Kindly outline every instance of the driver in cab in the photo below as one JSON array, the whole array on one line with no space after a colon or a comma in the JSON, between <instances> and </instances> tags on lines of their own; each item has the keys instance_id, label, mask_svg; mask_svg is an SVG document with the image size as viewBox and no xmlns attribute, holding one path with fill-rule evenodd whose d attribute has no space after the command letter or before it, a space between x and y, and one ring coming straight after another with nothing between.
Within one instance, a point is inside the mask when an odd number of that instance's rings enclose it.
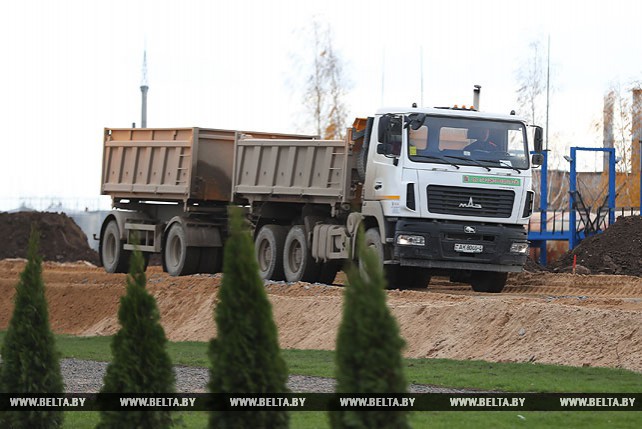
<instances>
[{"instance_id":1,"label":"driver in cab","mask_svg":"<svg viewBox=\"0 0 642 429\"><path fill-rule=\"evenodd\" d=\"M463 148L464 151L472 151L476 150L487 151L495 151L499 149L498 145L490 139L490 129L486 128L471 128L468 132L470 139L474 139L477 140Z\"/></svg>"}]
</instances>

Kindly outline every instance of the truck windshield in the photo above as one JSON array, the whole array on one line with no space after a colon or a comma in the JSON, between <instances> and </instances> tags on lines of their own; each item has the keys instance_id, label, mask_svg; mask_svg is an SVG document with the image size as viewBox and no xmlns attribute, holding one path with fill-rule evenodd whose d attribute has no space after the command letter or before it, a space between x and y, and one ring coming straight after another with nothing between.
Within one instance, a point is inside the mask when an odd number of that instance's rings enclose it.
<instances>
[{"instance_id":1,"label":"truck windshield","mask_svg":"<svg viewBox=\"0 0 642 429\"><path fill-rule=\"evenodd\" d=\"M408 155L410 160L414 162L457 164L462 165L481 165L488 168L525 169L529 168L529 161L525 125L520 122L499 121L445 117L426 117L422 125L418 127L414 126L408 128Z\"/></svg>"}]
</instances>

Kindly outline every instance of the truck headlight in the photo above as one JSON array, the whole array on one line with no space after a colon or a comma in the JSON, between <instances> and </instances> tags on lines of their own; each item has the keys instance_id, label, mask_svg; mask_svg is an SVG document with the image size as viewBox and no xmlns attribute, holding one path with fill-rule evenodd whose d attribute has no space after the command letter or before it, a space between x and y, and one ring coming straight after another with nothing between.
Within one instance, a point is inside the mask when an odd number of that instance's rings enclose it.
<instances>
[{"instance_id":1,"label":"truck headlight","mask_svg":"<svg viewBox=\"0 0 642 429\"><path fill-rule=\"evenodd\" d=\"M525 254L527 252L529 247L528 243L518 242L516 242L511 245L510 250L511 253Z\"/></svg>"},{"instance_id":2,"label":"truck headlight","mask_svg":"<svg viewBox=\"0 0 642 429\"><path fill-rule=\"evenodd\" d=\"M397 236L397 243L398 245L421 246L425 246L425 240L424 236L414 235L401 234Z\"/></svg>"}]
</instances>

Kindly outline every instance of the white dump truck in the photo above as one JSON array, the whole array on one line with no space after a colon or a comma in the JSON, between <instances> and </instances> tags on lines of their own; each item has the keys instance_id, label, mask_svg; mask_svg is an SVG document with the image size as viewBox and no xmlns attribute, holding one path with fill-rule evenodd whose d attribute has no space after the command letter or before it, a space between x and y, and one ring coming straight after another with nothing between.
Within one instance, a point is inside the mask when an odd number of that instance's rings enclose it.
<instances>
[{"instance_id":1,"label":"white dump truck","mask_svg":"<svg viewBox=\"0 0 642 429\"><path fill-rule=\"evenodd\" d=\"M227 231L227 207L231 204L245 207L254 232L256 254L263 279L330 283L347 260L355 256L356 235L362 225L366 243L377 252L392 288L425 288L433 275L449 276L452 281L470 283L476 292L500 292L506 283L507 273L522 271L528 249L526 226L532 211L531 167L539 162L542 142L542 130L513 115L495 115L464 108L410 108L380 109L372 118L356 119L345 140L322 140L312 136L276 134L197 128L165 129L105 129L101 193L112 197L114 210L106 218L99 237L101 262L108 273L128 270L129 256L135 241L146 257L160 252L164 270L173 275L220 272Z\"/></svg>"}]
</instances>

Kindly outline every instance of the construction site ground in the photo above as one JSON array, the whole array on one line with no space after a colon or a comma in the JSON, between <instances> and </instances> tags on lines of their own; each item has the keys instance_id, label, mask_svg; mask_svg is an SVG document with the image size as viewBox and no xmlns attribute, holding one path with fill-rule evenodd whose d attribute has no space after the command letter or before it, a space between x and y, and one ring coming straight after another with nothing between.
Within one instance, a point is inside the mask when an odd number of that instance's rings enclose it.
<instances>
[{"instance_id":1,"label":"construction site ground","mask_svg":"<svg viewBox=\"0 0 642 429\"><path fill-rule=\"evenodd\" d=\"M396 317L407 344L405 351L407 357L466 359L506 362L529 362L581 366L617 367L642 372L642 216L633 216L619 219L603 233L588 239L545 269L529 258L525 272L511 275L502 294L474 293L468 284L450 283L446 278L434 278L426 290L388 290L388 304ZM87 336L115 334L119 327L117 317L119 299L125 290L125 274L108 274L96 265L99 255L88 247L86 236L70 218L61 213L0 213L0 235L6 238L0 252L0 330L6 329L12 312L14 290L24 266L29 230L35 225L40 232L40 253L45 261L43 267L52 328L56 333ZM343 273L339 273L334 285L265 283L271 301L282 347L302 349L333 349L342 313ZM216 335L213 314L222 277L218 274L170 277L157 266L150 266L147 272L148 289L156 297L167 336L173 341L206 341ZM575 274L571 274L573 261L577 264Z\"/></svg>"},{"instance_id":2,"label":"construction site ground","mask_svg":"<svg viewBox=\"0 0 642 429\"><path fill-rule=\"evenodd\" d=\"M397 319L406 342L405 356L419 358L473 359L500 362L528 362L580 366L599 366L623 368L642 373L642 281L640 277L617 275L585 275L536 271L511 275L505 291L500 294L473 293L469 285L451 283L442 278L434 278L427 290L388 290L388 304ZM112 335L118 330L117 311L120 297L125 291L126 275L109 273L86 262L43 262L52 329L57 333L83 336ZM333 349L342 311L343 273L339 273L334 285L265 283L272 306L282 348ZM196 275L177 278L168 276L156 265L147 270L148 289L156 297L167 336L174 341L207 341L216 334L213 315L222 275ZM12 310L14 289L25 263L21 258L0 260L0 330L6 329Z\"/></svg>"}]
</instances>

